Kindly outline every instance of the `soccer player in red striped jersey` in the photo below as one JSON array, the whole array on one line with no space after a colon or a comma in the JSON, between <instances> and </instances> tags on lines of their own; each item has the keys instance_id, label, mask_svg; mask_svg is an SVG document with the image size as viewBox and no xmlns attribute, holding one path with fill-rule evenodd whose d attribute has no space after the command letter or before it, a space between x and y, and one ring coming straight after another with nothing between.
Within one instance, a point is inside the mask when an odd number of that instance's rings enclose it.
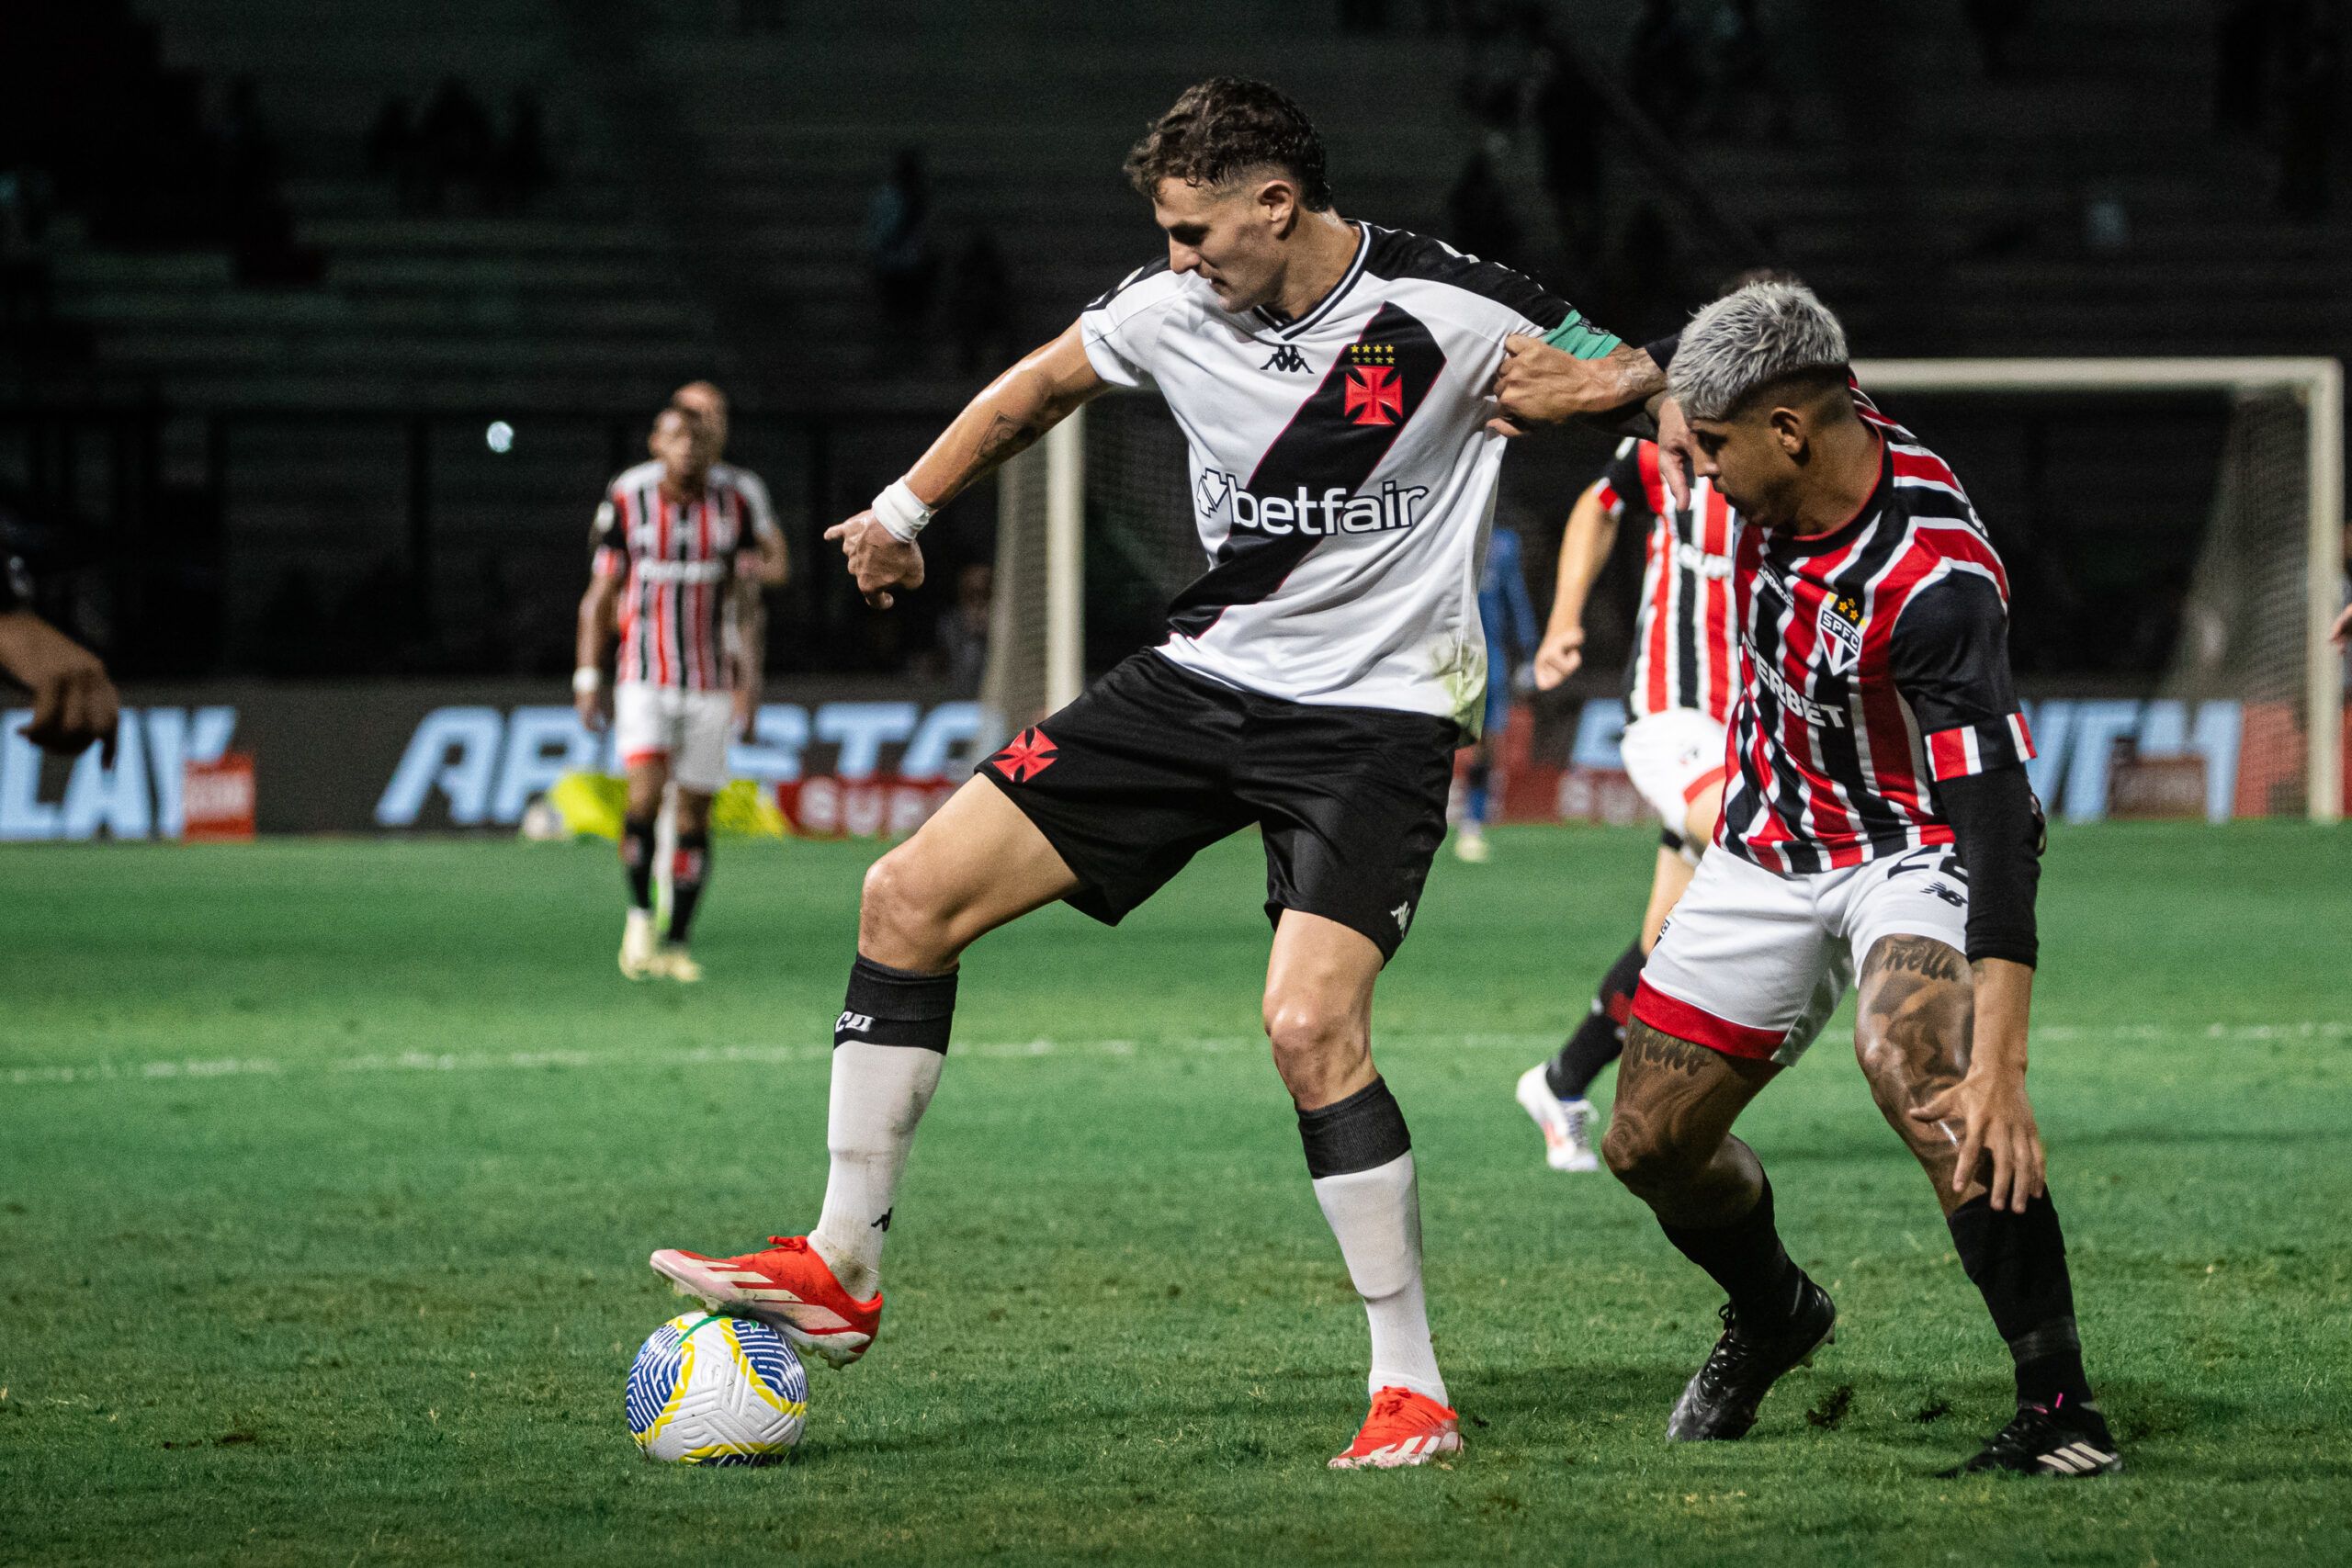
<instances>
[{"instance_id":1,"label":"soccer player in red striped jersey","mask_svg":"<svg viewBox=\"0 0 2352 1568\"><path fill-rule=\"evenodd\" d=\"M1669 386L1696 440L1696 477L1712 480L1739 513L1734 582L1744 662L1717 842L1668 920L1639 981L1604 1157L1653 1209L1670 1240L1725 1289L1724 1332L1673 1409L1669 1438L1740 1438L1771 1383L1831 1337L1836 1308L1781 1247L1762 1164L1730 1128L1748 1101L1810 1044L1859 967L1858 1057L1881 1111L1933 1179L1958 1255L2014 1357L2016 1417L1964 1467L2084 1476L2121 1468L2085 1374L2064 1250L2025 1078L2041 816L2022 768L2032 750L2007 665L2007 576L1952 470L1852 390L1842 327L1802 286L1763 282L1732 293L1696 316L1670 357Z\"/></svg>"},{"instance_id":2,"label":"soccer player in red striped jersey","mask_svg":"<svg viewBox=\"0 0 2352 1568\"><path fill-rule=\"evenodd\" d=\"M1627 517L1646 528L1640 603L1623 689L1628 722L1621 745L1625 771L1660 820L1662 832L1650 897L1637 937L1610 967L1585 1018L1553 1058L1528 1070L1518 1081L1515 1096L1544 1134L1548 1166L1562 1171L1597 1171L1588 1087L1620 1053L1640 970L1668 912L1683 892L1715 827L1724 774L1725 719L1738 678L1738 648L1732 609L1732 542L1736 521L1724 496L1704 479L1692 486L1687 503L1674 498L1657 444L1629 437L1572 510L1562 545L1552 613L1534 666L1538 689L1554 690L1582 664L1584 607Z\"/></svg>"},{"instance_id":3,"label":"soccer player in red striped jersey","mask_svg":"<svg viewBox=\"0 0 2352 1568\"><path fill-rule=\"evenodd\" d=\"M620 642L612 717L629 792L620 848L630 897L618 965L630 979L661 976L692 983L702 975L686 944L709 866L709 817L712 799L725 783L727 743L747 731L755 708L763 627L759 591L784 580L785 550L763 487L755 476L718 462L726 434L726 404L716 389L699 381L683 389L658 418L648 445L653 459L622 472L609 486L594 525L592 581L580 605L575 699L584 723L603 727L602 664L616 618ZM656 936L652 907L655 826L664 792L677 784L677 830L668 929Z\"/></svg>"}]
</instances>

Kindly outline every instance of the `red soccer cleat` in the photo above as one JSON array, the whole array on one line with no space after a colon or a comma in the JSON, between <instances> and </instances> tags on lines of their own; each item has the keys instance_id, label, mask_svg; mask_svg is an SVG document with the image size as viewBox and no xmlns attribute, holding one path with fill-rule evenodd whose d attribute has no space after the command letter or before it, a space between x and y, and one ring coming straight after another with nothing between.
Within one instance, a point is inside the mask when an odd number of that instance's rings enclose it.
<instances>
[{"instance_id":1,"label":"red soccer cleat","mask_svg":"<svg viewBox=\"0 0 2352 1568\"><path fill-rule=\"evenodd\" d=\"M697 1298L715 1313L752 1317L773 1326L799 1348L838 1370L861 1358L877 1333L884 1299L879 1292L861 1302L844 1291L823 1258L801 1237L771 1236L772 1249L731 1258L715 1258L676 1249L657 1250L649 1258L651 1268L672 1280L679 1293Z\"/></svg>"},{"instance_id":2,"label":"red soccer cleat","mask_svg":"<svg viewBox=\"0 0 2352 1568\"><path fill-rule=\"evenodd\" d=\"M1416 1466L1463 1449L1457 1412L1425 1395L1399 1386L1385 1386L1375 1393L1369 1416L1351 1447L1329 1462L1334 1470Z\"/></svg>"}]
</instances>

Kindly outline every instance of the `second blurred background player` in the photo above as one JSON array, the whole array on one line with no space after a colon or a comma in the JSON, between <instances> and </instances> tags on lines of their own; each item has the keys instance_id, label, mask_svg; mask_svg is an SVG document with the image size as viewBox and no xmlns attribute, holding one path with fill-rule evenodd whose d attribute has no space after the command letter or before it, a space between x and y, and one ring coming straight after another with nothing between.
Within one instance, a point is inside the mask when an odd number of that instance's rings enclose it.
<instances>
[{"instance_id":1,"label":"second blurred background player","mask_svg":"<svg viewBox=\"0 0 2352 1568\"><path fill-rule=\"evenodd\" d=\"M1485 863L1491 852L1484 831L1491 811L1493 758L1508 716L1510 692L1519 682L1512 677L1537 640L1535 614L1524 581L1519 536L1509 528L1498 528L1492 534L1481 577L1478 604L1486 639L1487 676L1483 723L1471 754L1463 808L1453 847L1459 859L1473 863Z\"/></svg>"},{"instance_id":2,"label":"second blurred background player","mask_svg":"<svg viewBox=\"0 0 2352 1568\"><path fill-rule=\"evenodd\" d=\"M755 476L718 462L728 431L726 400L707 382L683 387L657 419L648 445L653 458L622 472L609 486L594 525L592 581L580 604L575 701L584 723L603 728L603 660L614 630L621 637L612 713L628 794L620 848L630 896L618 967L630 980L657 976L690 983L702 977L686 942L710 863L709 820L712 799L727 780L727 744L748 730L756 708L765 628L760 591L786 580L786 550L763 484ZM652 904L656 826L665 791L676 784L676 836L669 921L657 935Z\"/></svg>"},{"instance_id":3,"label":"second blurred background player","mask_svg":"<svg viewBox=\"0 0 2352 1568\"><path fill-rule=\"evenodd\" d=\"M1724 778L1726 716L1738 677L1738 649L1729 597L1731 520L1726 502L1705 479L1695 482L1688 507L1674 503L1656 443L1627 439L1600 478L1578 498L1563 537L1554 606L1534 664L1537 689L1555 690L1582 664L1584 607L1627 515L1646 528L1640 605L1623 684L1628 723L1621 743L1624 770L1663 825L1651 893L1637 940L1611 965L1587 1016L1555 1057L1521 1076L1516 1097L1543 1132L1551 1169L1597 1171L1588 1086L1622 1052L1632 998L1646 954L1714 833Z\"/></svg>"}]
</instances>

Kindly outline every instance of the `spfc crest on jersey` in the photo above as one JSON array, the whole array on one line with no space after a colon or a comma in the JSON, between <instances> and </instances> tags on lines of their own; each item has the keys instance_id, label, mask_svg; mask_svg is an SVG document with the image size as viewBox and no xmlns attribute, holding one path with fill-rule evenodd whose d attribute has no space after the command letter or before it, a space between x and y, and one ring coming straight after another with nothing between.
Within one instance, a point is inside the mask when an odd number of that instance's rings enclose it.
<instances>
[{"instance_id":1,"label":"spfc crest on jersey","mask_svg":"<svg viewBox=\"0 0 2352 1568\"><path fill-rule=\"evenodd\" d=\"M1396 348L1393 344L1360 342L1348 346L1344 413L1351 422L1358 425L1388 426L1399 423L1403 412L1404 390L1397 375Z\"/></svg>"},{"instance_id":2,"label":"spfc crest on jersey","mask_svg":"<svg viewBox=\"0 0 2352 1568\"><path fill-rule=\"evenodd\" d=\"M1852 671L1858 662L1862 641L1861 610L1854 599L1846 595L1831 595L1824 599L1816 620L1824 662L1829 673L1843 674Z\"/></svg>"}]
</instances>

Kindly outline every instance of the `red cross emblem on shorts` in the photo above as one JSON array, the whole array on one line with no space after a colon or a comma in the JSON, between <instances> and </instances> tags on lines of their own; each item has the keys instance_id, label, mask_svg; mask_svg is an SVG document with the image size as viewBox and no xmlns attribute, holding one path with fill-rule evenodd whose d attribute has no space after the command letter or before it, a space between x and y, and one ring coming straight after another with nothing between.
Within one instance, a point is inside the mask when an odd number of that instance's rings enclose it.
<instances>
[{"instance_id":1,"label":"red cross emblem on shorts","mask_svg":"<svg viewBox=\"0 0 2352 1568\"><path fill-rule=\"evenodd\" d=\"M991 759L991 765L1003 776L1013 783L1024 783L1048 768L1057 756L1057 748L1041 729L1033 727L1024 730Z\"/></svg>"},{"instance_id":2,"label":"red cross emblem on shorts","mask_svg":"<svg viewBox=\"0 0 2352 1568\"><path fill-rule=\"evenodd\" d=\"M1402 390L1394 366L1365 366L1348 368L1344 412L1351 422L1361 425L1382 426L1396 424L1402 412Z\"/></svg>"}]
</instances>

